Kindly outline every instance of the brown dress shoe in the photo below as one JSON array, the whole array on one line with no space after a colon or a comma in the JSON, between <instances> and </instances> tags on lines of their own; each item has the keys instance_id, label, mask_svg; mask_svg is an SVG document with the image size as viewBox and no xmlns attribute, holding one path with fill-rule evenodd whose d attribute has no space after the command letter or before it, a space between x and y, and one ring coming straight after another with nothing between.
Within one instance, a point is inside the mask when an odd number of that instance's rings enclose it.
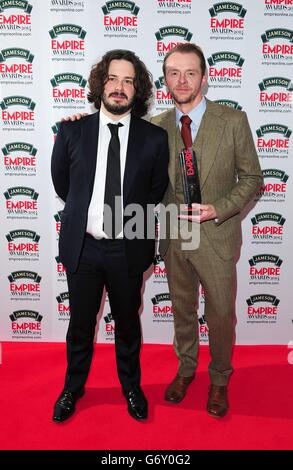
<instances>
[{"instance_id":1,"label":"brown dress shoe","mask_svg":"<svg viewBox=\"0 0 293 470\"><path fill-rule=\"evenodd\" d=\"M192 376L186 377L180 376L178 373L171 383L167 388L165 394L165 400L170 402L177 403L181 402L185 396L187 391L187 389L190 384L194 378L194 373Z\"/></svg>"},{"instance_id":2,"label":"brown dress shoe","mask_svg":"<svg viewBox=\"0 0 293 470\"><path fill-rule=\"evenodd\" d=\"M211 384L209 389L209 393L207 407L207 411L210 416L217 417L222 417L226 414L228 410L227 391L227 385L221 386Z\"/></svg>"}]
</instances>

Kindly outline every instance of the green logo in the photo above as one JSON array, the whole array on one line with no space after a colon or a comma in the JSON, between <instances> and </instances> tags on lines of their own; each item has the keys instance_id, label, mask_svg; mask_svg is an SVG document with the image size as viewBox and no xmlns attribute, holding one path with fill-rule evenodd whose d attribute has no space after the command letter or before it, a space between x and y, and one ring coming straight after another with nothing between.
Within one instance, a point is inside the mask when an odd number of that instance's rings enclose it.
<instances>
[{"instance_id":1,"label":"green logo","mask_svg":"<svg viewBox=\"0 0 293 470\"><path fill-rule=\"evenodd\" d=\"M235 109L242 110L242 106L240 106L238 102L232 100L224 99L218 99L220 100L215 100L215 102L221 105L224 105Z\"/></svg>"},{"instance_id":2,"label":"green logo","mask_svg":"<svg viewBox=\"0 0 293 470\"><path fill-rule=\"evenodd\" d=\"M4 193L6 199L10 199L15 196L29 196L31 199L36 200L37 200L39 195L35 190L31 188L18 186L19 187L16 187L8 188Z\"/></svg>"},{"instance_id":3,"label":"green logo","mask_svg":"<svg viewBox=\"0 0 293 470\"><path fill-rule=\"evenodd\" d=\"M41 322L43 316L38 313L38 312L30 310L17 310L19 311L14 311L13 314L9 315L11 321L15 321L20 318L29 318L38 322Z\"/></svg>"},{"instance_id":4,"label":"green logo","mask_svg":"<svg viewBox=\"0 0 293 470\"><path fill-rule=\"evenodd\" d=\"M161 302L170 301L170 294L168 293L162 293L154 296L151 300L154 306Z\"/></svg>"},{"instance_id":5,"label":"green logo","mask_svg":"<svg viewBox=\"0 0 293 470\"><path fill-rule=\"evenodd\" d=\"M262 172L264 178L273 178L278 179L283 182L286 183L289 177L284 171L277 169L263 169Z\"/></svg>"},{"instance_id":6,"label":"green logo","mask_svg":"<svg viewBox=\"0 0 293 470\"><path fill-rule=\"evenodd\" d=\"M260 128L256 130L256 133L258 137L263 137L265 134L270 133L278 133L283 135L284 137L289 138L291 135L292 131L286 126L279 124L273 123L271 124L266 124L262 126L260 126Z\"/></svg>"},{"instance_id":7,"label":"green logo","mask_svg":"<svg viewBox=\"0 0 293 470\"><path fill-rule=\"evenodd\" d=\"M277 256L270 254L261 254L253 256L252 257L249 261L250 266L254 266L259 263L270 263L275 265L279 267L282 265L283 261L282 259L281 259Z\"/></svg>"},{"instance_id":8,"label":"green logo","mask_svg":"<svg viewBox=\"0 0 293 470\"><path fill-rule=\"evenodd\" d=\"M293 91L293 85L290 79L289 79L282 77L269 77L264 79L258 85L261 91L263 91L270 87L283 87L287 89L289 91Z\"/></svg>"},{"instance_id":9,"label":"green logo","mask_svg":"<svg viewBox=\"0 0 293 470\"><path fill-rule=\"evenodd\" d=\"M261 40L262 38L263 43L266 43L272 39L279 38L280 38L286 39L293 43L293 31L285 28L274 28L272 29L266 30L264 34L261 35Z\"/></svg>"},{"instance_id":10,"label":"green logo","mask_svg":"<svg viewBox=\"0 0 293 470\"><path fill-rule=\"evenodd\" d=\"M26 13L30 14L31 12L33 7L25 0L0 0L0 13L1 13L6 9L12 8L16 8L23 9L25 13Z\"/></svg>"},{"instance_id":11,"label":"green logo","mask_svg":"<svg viewBox=\"0 0 293 470\"><path fill-rule=\"evenodd\" d=\"M213 54L208 58L208 62L210 66L214 65L219 62L233 62L238 66L242 66L245 60L239 54L227 51L221 51Z\"/></svg>"},{"instance_id":12,"label":"green logo","mask_svg":"<svg viewBox=\"0 0 293 470\"><path fill-rule=\"evenodd\" d=\"M27 62L32 63L34 58L34 56L29 50L20 48L6 48L8 49L3 49L0 53L0 63L5 61L13 57L25 59Z\"/></svg>"},{"instance_id":13,"label":"green logo","mask_svg":"<svg viewBox=\"0 0 293 470\"><path fill-rule=\"evenodd\" d=\"M39 277L39 274L31 271L15 271L17 272L12 272L8 277L8 278L10 282L14 282L20 279L28 279L33 281L37 283L40 283L41 279L42 279L40 275Z\"/></svg>"},{"instance_id":14,"label":"green logo","mask_svg":"<svg viewBox=\"0 0 293 470\"><path fill-rule=\"evenodd\" d=\"M53 87L59 86L60 82L61 83L71 82L76 84L83 88L84 88L87 82L81 75L73 73L61 73L59 74L53 76L55 77L50 80L50 81Z\"/></svg>"},{"instance_id":15,"label":"green logo","mask_svg":"<svg viewBox=\"0 0 293 470\"><path fill-rule=\"evenodd\" d=\"M13 106L18 105L27 107L29 109L34 110L36 103L33 102L30 98L22 96L8 96L10 97L5 97L1 103L0 101L0 106L2 110L6 110L9 106Z\"/></svg>"},{"instance_id":16,"label":"green logo","mask_svg":"<svg viewBox=\"0 0 293 470\"><path fill-rule=\"evenodd\" d=\"M249 306L251 306L259 302L265 302L270 303L275 306L278 306L280 300L275 296L267 294L257 294L259 295L254 295L249 297L246 301Z\"/></svg>"},{"instance_id":17,"label":"green logo","mask_svg":"<svg viewBox=\"0 0 293 470\"><path fill-rule=\"evenodd\" d=\"M128 1L107 1L103 7L102 5L102 10L105 16L106 15L110 14L113 10L126 10L130 11L132 15L137 15L140 9L134 2Z\"/></svg>"},{"instance_id":18,"label":"green logo","mask_svg":"<svg viewBox=\"0 0 293 470\"><path fill-rule=\"evenodd\" d=\"M168 36L179 36L183 37L186 41L190 41L193 35L187 28L179 26L167 26L165 27L159 28L159 31L155 33L155 35L158 41L163 39Z\"/></svg>"},{"instance_id":19,"label":"green logo","mask_svg":"<svg viewBox=\"0 0 293 470\"><path fill-rule=\"evenodd\" d=\"M14 143L9 143L7 144L1 149L4 155L5 156L6 156L12 152L26 152L33 156L35 156L37 152L37 149L33 147L33 145L27 143L19 142L12 142Z\"/></svg>"},{"instance_id":20,"label":"green logo","mask_svg":"<svg viewBox=\"0 0 293 470\"><path fill-rule=\"evenodd\" d=\"M58 303L62 303L66 300L69 300L69 293L68 291L66 292L60 293L59 296L56 297L56 298L58 302Z\"/></svg>"},{"instance_id":21,"label":"green logo","mask_svg":"<svg viewBox=\"0 0 293 470\"><path fill-rule=\"evenodd\" d=\"M158 78L155 82L156 89L162 89L165 85L164 80L164 76L162 76Z\"/></svg>"},{"instance_id":22,"label":"green logo","mask_svg":"<svg viewBox=\"0 0 293 470\"><path fill-rule=\"evenodd\" d=\"M65 34L72 34L77 35L80 39L84 39L87 33L86 32L82 27L77 25L71 24L59 24L54 26L53 27L49 32L50 35L52 39L53 39L60 35Z\"/></svg>"},{"instance_id":23,"label":"green logo","mask_svg":"<svg viewBox=\"0 0 293 470\"><path fill-rule=\"evenodd\" d=\"M265 212L257 214L251 219L252 224L255 225L259 224L261 222L265 222L270 221L275 222L279 225L281 225L283 226L286 220L281 214L270 212Z\"/></svg>"},{"instance_id":24,"label":"green logo","mask_svg":"<svg viewBox=\"0 0 293 470\"><path fill-rule=\"evenodd\" d=\"M16 230L11 231L6 235L6 239L10 242L18 238L26 238L30 239L35 242L39 242L40 236L34 231L23 229L18 229Z\"/></svg>"},{"instance_id":25,"label":"green logo","mask_svg":"<svg viewBox=\"0 0 293 470\"><path fill-rule=\"evenodd\" d=\"M240 17L244 18L245 15L247 11L243 6L237 3L231 2L222 2L220 3L214 4L212 8L209 9L209 10L211 17L214 17L223 12L231 12L236 14Z\"/></svg>"}]
</instances>

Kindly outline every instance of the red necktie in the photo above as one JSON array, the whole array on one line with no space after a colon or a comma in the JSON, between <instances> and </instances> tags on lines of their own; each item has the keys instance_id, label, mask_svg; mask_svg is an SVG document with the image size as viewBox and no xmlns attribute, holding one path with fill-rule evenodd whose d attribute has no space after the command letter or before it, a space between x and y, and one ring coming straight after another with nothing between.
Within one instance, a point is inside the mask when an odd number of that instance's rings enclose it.
<instances>
[{"instance_id":1,"label":"red necktie","mask_svg":"<svg viewBox=\"0 0 293 470\"><path fill-rule=\"evenodd\" d=\"M185 115L181 116L180 120L182 124L181 129L181 134L184 144L187 149L192 147L192 138L191 129L190 125L192 121L188 115Z\"/></svg>"}]
</instances>

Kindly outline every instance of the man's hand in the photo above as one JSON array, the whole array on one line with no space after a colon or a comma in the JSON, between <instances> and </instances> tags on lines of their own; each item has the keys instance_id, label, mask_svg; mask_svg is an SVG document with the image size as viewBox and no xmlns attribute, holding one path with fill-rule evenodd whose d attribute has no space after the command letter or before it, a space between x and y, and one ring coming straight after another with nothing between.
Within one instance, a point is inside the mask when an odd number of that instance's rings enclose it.
<instances>
[{"instance_id":1,"label":"man's hand","mask_svg":"<svg viewBox=\"0 0 293 470\"><path fill-rule=\"evenodd\" d=\"M186 209L183 210L183 214L179 214L179 218L187 220L194 222L201 223L208 220L212 220L216 218L217 216L214 206L210 204L206 204L206 205L194 203L193 202L191 210L186 205Z\"/></svg>"},{"instance_id":2,"label":"man's hand","mask_svg":"<svg viewBox=\"0 0 293 470\"><path fill-rule=\"evenodd\" d=\"M62 118L61 117L61 121L72 121L79 120L84 117L88 115L88 113L78 113L76 114Z\"/></svg>"}]
</instances>

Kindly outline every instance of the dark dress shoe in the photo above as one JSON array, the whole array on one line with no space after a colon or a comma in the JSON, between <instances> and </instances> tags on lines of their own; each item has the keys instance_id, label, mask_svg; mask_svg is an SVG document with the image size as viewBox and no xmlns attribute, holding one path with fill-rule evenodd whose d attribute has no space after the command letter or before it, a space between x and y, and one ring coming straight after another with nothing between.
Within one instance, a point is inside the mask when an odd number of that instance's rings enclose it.
<instances>
[{"instance_id":1,"label":"dark dress shoe","mask_svg":"<svg viewBox=\"0 0 293 470\"><path fill-rule=\"evenodd\" d=\"M193 374L192 376L188 377L184 377L177 374L175 378L167 388L165 394L165 400L174 403L178 403L182 401L186 394L188 387L193 380L195 375Z\"/></svg>"},{"instance_id":2,"label":"dark dress shoe","mask_svg":"<svg viewBox=\"0 0 293 470\"><path fill-rule=\"evenodd\" d=\"M85 391L83 388L80 392L74 393L67 390L64 390L58 398L54 406L53 421L58 423L66 420L74 413L76 401L84 395Z\"/></svg>"},{"instance_id":3,"label":"dark dress shoe","mask_svg":"<svg viewBox=\"0 0 293 470\"><path fill-rule=\"evenodd\" d=\"M227 389L227 385L221 386L211 384L209 389L209 393L207 407L207 411L210 416L217 417L224 417L228 410Z\"/></svg>"},{"instance_id":4,"label":"dark dress shoe","mask_svg":"<svg viewBox=\"0 0 293 470\"><path fill-rule=\"evenodd\" d=\"M139 420L143 420L147 418L148 414L148 404L146 398L143 393L143 391L138 387L133 388L127 391L123 391L123 395L125 396L128 406L128 412L134 419Z\"/></svg>"}]
</instances>

